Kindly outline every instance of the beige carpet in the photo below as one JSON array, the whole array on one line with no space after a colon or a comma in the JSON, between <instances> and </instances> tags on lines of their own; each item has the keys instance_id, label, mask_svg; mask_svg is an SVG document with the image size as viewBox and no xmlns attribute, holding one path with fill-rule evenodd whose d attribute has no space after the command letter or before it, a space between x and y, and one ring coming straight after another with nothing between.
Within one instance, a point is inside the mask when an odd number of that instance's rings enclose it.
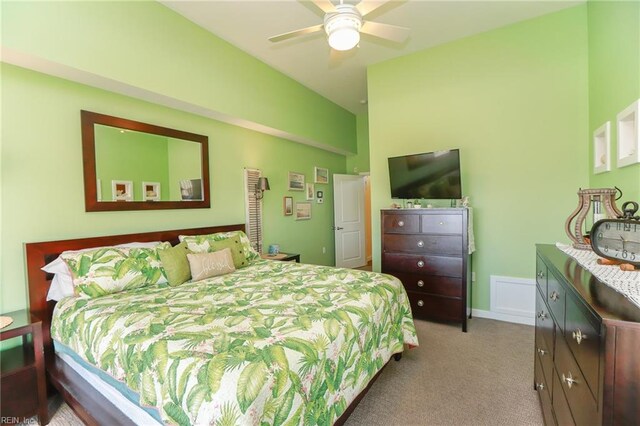
<instances>
[{"instance_id":1,"label":"beige carpet","mask_svg":"<svg viewBox=\"0 0 640 426\"><path fill-rule=\"evenodd\" d=\"M533 347L534 331L532 327L484 319L472 319L469 324L469 333L462 333L459 326L415 321L421 346L406 352L400 363L392 360L347 421L346 426L434 425L451 426L480 425L544 425L536 393L533 389ZM74 426L82 424L65 403L53 415L50 425L55 426Z\"/></svg>"}]
</instances>

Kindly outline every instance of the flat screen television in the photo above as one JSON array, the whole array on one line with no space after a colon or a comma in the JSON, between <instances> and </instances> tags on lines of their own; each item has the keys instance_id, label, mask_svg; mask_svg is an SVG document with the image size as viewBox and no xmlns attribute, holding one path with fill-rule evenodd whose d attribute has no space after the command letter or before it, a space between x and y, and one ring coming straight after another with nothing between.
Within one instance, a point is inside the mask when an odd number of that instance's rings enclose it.
<instances>
[{"instance_id":1,"label":"flat screen television","mask_svg":"<svg viewBox=\"0 0 640 426\"><path fill-rule=\"evenodd\" d=\"M389 172L392 198L407 199L458 199L462 198L461 189L460 158L458 149L448 150L388 158Z\"/></svg>"}]
</instances>

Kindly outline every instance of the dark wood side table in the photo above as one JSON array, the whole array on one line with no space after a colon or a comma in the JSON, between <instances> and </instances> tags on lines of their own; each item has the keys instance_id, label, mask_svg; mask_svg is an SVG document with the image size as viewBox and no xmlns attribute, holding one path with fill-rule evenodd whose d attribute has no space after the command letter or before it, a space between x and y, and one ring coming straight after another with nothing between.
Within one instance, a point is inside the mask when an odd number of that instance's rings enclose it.
<instances>
[{"instance_id":1,"label":"dark wood side table","mask_svg":"<svg viewBox=\"0 0 640 426\"><path fill-rule=\"evenodd\" d=\"M37 415L41 424L45 425L49 423L48 414L45 371L41 320L33 315L27 310L20 310L1 315L11 317L14 321L4 328L0 329L0 341L22 336L22 344L12 348L4 350L0 353L0 414L3 424L9 424L23 422L28 418ZM27 338L30 333L31 339Z\"/></svg>"},{"instance_id":2,"label":"dark wood side table","mask_svg":"<svg viewBox=\"0 0 640 426\"><path fill-rule=\"evenodd\" d=\"M287 261L295 261L296 263L300 263L300 254L298 253L282 253L282 252L277 255L270 255L265 253L261 254L261 258L264 259L270 260Z\"/></svg>"}]
</instances>

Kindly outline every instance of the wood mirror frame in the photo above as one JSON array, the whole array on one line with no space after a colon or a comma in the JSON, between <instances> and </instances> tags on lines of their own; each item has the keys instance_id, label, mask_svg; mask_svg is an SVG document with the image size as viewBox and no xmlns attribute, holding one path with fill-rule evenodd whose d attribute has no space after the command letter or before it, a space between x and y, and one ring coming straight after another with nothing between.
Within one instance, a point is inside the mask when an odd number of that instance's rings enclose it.
<instances>
[{"instance_id":1,"label":"wood mirror frame","mask_svg":"<svg viewBox=\"0 0 640 426\"><path fill-rule=\"evenodd\" d=\"M150 210L169 209L183 209L210 208L209 158L208 153L208 136L200 135L102 114L81 110L81 118L85 206L86 212L108 211ZM94 125L96 124L184 140L202 144L200 152L203 199L191 201L98 201L97 192L96 157L96 151Z\"/></svg>"}]
</instances>

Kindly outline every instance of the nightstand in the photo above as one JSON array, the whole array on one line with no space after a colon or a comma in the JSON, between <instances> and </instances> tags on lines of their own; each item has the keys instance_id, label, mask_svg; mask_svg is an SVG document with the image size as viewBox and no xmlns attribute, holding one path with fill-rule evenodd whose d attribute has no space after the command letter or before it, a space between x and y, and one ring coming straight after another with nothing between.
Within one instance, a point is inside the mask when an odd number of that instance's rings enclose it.
<instances>
[{"instance_id":1,"label":"nightstand","mask_svg":"<svg viewBox=\"0 0 640 426\"><path fill-rule=\"evenodd\" d=\"M300 263L300 254L298 253L282 253L282 252L276 255L270 255L265 253L261 254L261 258L264 259L270 260L287 261L295 261L296 263Z\"/></svg>"},{"instance_id":2,"label":"nightstand","mask_svg":"<svg viewBox=\"0 0 640 426\"><path fill-rule=\"evenodd\" d=\"M47 405L46 384L41 320L30 314L28 310L19 310L2 315L11 317L14 321L5 328L0 329L0 341L22 336L22 344L12 348L4 350L0 353L0 406L2 423L14 423L23 422L27 419L37 414L41 424L45 425L49 422ZM27 338L30 333L31 339Z\"/></svg>"}]
</instances>

